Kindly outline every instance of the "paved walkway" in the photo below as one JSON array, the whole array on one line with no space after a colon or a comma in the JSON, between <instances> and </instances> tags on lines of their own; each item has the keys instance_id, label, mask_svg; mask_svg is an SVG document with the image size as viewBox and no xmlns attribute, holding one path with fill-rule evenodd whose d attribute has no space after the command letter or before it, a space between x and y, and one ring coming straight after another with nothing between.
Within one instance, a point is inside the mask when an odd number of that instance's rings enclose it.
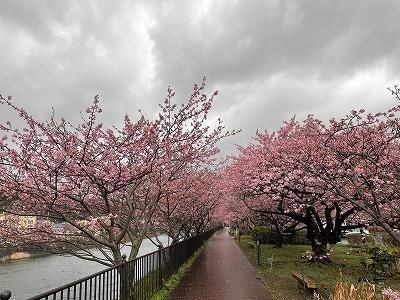
<instances>
[{"instance_id":1,"label":"paved walkway","mask_svg":"<svg viewBox=\"0 0 400 300\"><path fill-rule=\"evenodd\" d=\"M191 268L170 296L169 300L189 300L206 299L229 300L271 300L272 298L262 284L261 280L257 279L257 275L254 269L234 241L229 236L225 228L216 233L203 250Z\"/></svg>"}]
</instances>

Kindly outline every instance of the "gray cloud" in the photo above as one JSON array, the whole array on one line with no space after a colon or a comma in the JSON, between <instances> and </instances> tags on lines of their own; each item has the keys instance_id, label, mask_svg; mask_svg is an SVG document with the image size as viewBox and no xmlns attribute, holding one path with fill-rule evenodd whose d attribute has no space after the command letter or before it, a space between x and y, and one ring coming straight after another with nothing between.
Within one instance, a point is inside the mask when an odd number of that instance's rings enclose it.
<instances>
[{"instance_id":1,"label":"gray cloud","mask_svg":"<svg viewBox=\"0 0 400 300\"><path fill-rule=\"evenodd\" d=\"M149 72L152 63L148 58L151 45L147 35L144 19L147 15L135 5L130 5L128 1L116 7L112 1L87 3L82 6L80 2L73 4L66 3L57 7L37 6L36 1L26 1L23 6L18 2L8 2L4 5L6 9L1 10L2 29L0 35L8 46L4 48L1 60L2 71L0 78L2 93L12 94L16 100L41 117L48 115L50 106L72 118L78 119L77 113L89 105L92 98L97 94L101 95L107 114L106 119L111 122L131 107L134 112L143 104L134 101L135 96L139 97L146 90L147 80L152 78ZM55 3L51 1L42 1L41 4Z\"/></svg>"},{"instance_id":2,"label":"gray cloud","mask_svg":"<svg viewBox=\"0 0 400 300\"><path fill-rule=\"evenodd\" d=\"M317 1L292 2L280 1L219 1L217 6L213 4L203 13L198 13L202 4L190 6L182 6L183 1L175 1L173 7L161 7L156 14L157 24L151 31L151 35L155 42L155 57L161 62L158 66L158 70L163 77L177 82L192 81L201 73L208 71L216 81L244 81L255 80L281 72L296 72L305 75L316 75L322 78L351 76L356 70L369 68L379 63L384 59L399 55L399 48L397 36L400 21L397 17L400 7L400 3L396 1L377 2L373 1ZM181 11L178 18L170 11Z\"/></svg>"},{"instance_id":3,"label":"gray cloud","mask_svg":"<svg viewBox=\"0 0 400 300\"><path fill-rule=\"evenodd\" d=\"M400 47L398 36L400 4L397 0L371 1L281 1L277 0L221 1L109 1L0 1L0 38L2 42L0 61L0 93L13 95L17 103L24 106L36 116L43 119L50 114L50 106L54 106L58 114L74 120L79 120L79 112L89 105L94 95L100 94L104 111L103 120L110 124L118 124L125 113L134 115L140 107L149 115L154 114L158 102L162 101L167 85L171 84L178 92L178 99L182 99L190 92L192 84L207 74L210 91L218 88L221 93L216 102L212 118L222 116L229 128L242 128L244 132L223 145L228 153L234 143L247 143L257 129L276 129L282 121L296 114L300 118L313 113L325 120L334 116L342 116L354 107L364 107L370 110L381 110L395 103L384 88L399 81ZM0 108L0 120L16 118Z\"/></svg>"}]
</instances>

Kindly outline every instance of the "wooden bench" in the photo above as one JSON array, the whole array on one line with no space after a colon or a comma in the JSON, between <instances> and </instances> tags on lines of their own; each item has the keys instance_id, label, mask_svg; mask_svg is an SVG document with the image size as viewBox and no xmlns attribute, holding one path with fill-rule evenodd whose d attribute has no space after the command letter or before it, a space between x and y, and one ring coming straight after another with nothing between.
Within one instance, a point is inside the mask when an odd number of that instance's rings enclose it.
<instances>
[{"instance_id":1,"label":"wooden bench","mask_svg":"<svg viewBox=\"0 0 400 300\"><path fill-rule=\"evenodd\" d=\"M306 296L311 296L319 289L323 289L326 287L325 284L319 282L311 276L304 274L300 272L293 272L292 275L298 282L298 287L299 291L301 290L305 290Z\"/></svg>"}]
</instances>

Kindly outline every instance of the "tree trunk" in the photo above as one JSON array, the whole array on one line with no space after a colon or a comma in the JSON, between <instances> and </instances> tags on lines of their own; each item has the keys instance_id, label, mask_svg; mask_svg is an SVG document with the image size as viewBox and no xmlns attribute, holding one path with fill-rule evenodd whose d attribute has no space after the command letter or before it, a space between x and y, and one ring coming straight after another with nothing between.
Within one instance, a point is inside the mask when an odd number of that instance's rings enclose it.
<instances>
[{"instance_id":1,"label":"tree trunk","mask_svg":"<svg viewBox=\"0 0 400 300\"><path fill-rule=\"evenodd\" d=\"M381 225L385 230L393 239L397 245L398 246L400 246L400 234L393 230L389 225L385 223L381 223Z\"/></svg>"},{"instance_id":2,"label":"tree trunk","mask_svg":"<svg viewBox=\"0 0 400 300\"><path fill-rule=\"evenodd\" d=\"M116 249L111 249L115 263L115 265L118 265L122 263L123 259L122 260L122 255L119 249L115 248Z\"/></svg>"},{"instance_id":3,"label":"tree trunk","mask_svg":"<svg viewBox=\"0 0 400 300\"><path fill-rule=\"evenodd\" d=\"M136 258L139 252L140 247L142 243L142 238L141 240L133 241L132 242L132 247L129 256L128 260L132 260Z\"/></svg>"},{"instance_id":4,"label":"tree trunk","mask_svg":"<svg viewBox=\"0 0 400 300\"><path fill-rule=\"evenodd\" d=\"M280 232L278 233L277 231L277 235L275 245L276 248L282 248L283 244L283 236Z\"/></svg>"},{"instance_id":5,"label":"tree trunk","mask_svg":"<svg viewBox=\"0 0 400 300\"><path fill-rule=\"evenodd\" d=\"M278 225L276 224L274 224L276 233L275 246L277 248L282 248L283 244L283 236L281 231Z\"/></svg>"},{"instance_id":6,"label":"tree trunk","mask_svg":"<svg viewBox=\"0 0 400 300\"><path fill-rule=\"evenodd\" d=\"M327 244L325 243L315 242L313 243L312 244L312 249L313 255L310 261L325 263L331 263L331 260L327 252Z\"/></svg>"}]
</instances>

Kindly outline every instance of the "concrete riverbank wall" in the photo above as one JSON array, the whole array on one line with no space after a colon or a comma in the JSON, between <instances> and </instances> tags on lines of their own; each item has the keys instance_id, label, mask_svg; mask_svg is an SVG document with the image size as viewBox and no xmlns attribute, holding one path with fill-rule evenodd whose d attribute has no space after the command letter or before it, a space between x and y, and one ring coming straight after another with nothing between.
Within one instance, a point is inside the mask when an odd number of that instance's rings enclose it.
<instances>
[{"instance_id":1,"label":"concrete riverbank wall","mask_svg":"<svg viewBox=\"0 0 400 300\"><path fill-rule=\"evenodd\" d=\"M47 254L40 251L34 250L19 250L4 248L0 248L0 263L4 262L17 260L47 255Z\"/></svg>"}]
</instances>

